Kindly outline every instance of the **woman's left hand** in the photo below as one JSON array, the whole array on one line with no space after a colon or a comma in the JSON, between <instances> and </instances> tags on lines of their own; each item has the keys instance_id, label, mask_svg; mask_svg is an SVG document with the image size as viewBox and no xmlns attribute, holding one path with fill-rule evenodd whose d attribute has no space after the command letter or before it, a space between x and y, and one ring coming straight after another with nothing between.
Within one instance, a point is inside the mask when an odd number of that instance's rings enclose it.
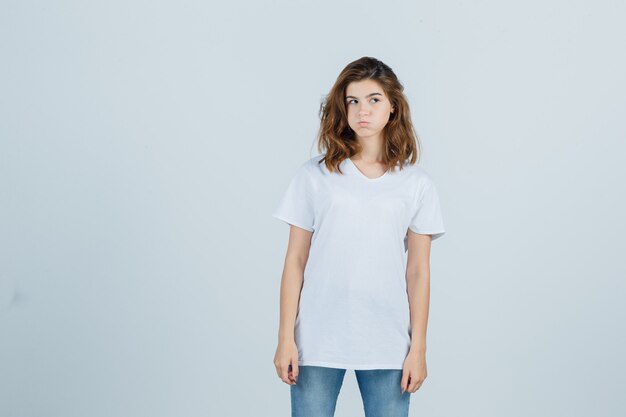
<instances>
[{"instance_id":1,"label":"woman's left hand","mask_svg":"<svg viewBox=\"0 0 626 417\"><path fill-rule=\"evenodd\" d=\"M402 392L407 391L414 394L421 386L427 375L427 370L425 356L425 352L416 351L410 350L404 362L401 384Z\"/></svg>"}]
</instances>

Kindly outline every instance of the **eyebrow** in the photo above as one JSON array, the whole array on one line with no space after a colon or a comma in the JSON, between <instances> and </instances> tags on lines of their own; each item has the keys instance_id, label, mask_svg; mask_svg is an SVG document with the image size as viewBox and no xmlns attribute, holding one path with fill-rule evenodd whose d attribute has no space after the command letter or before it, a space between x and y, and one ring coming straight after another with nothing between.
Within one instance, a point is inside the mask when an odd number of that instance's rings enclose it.
<instances>
[{"instance_id":1,"label":"eyebrow","mask_svg":"<svg viewBox=\"0 0 626 417\"><path fill-rule=\"evenodd\" d=\"M377 92L373 92L375 93L371 93L365 96L367 97L365 98L370 97L376 95L382 96L382 94ZM351 98L357 99L356 98L358 97L350 96L346 96L346 99Z\"/></svg>"}]
</instances>

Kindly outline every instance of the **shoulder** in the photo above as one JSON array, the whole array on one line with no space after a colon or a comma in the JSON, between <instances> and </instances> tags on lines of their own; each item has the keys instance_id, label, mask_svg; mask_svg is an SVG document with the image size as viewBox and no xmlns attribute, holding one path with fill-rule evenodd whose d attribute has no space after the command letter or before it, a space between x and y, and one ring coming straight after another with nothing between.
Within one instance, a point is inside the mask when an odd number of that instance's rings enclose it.
<instances>
[{"instance_id":1,"label":"shoulder","mask_svg":"<svg viewBox=\"0 0 626 417\"><path fill-rule=\"evenodd\" d=\"M437 193L437 189L432 175L425 169L417 164L407 165L406 168L408 169L407 174L410 183L413 188L413 196L415 202L421 201L427 196L431 196Z\"/></svg>"},{"instance_id":2,"label":"shoulder","mask_svg":"<svg viewBox=\"0 0 626 417\"><path fill-rule=\"evenodd\" d=\"M326 164L320 163L321 159L326 155L322 154L319 154L305 161L300 167L307 170L309 174L314 176L318 175L323 174L323 170Z\"/></svg>"},{"instance_id":3,"label":"shoulder","mask_svg":"<svg viewBox=\"0 0 626 417\"><path fill-rule=\"evenodd\" d=\"M303 161L297 166L293 175L293 181L295 181L302 186L316 188L316 183L318 183L323 175L321 166L325 165L318 163L324 155L318 155L314 157Z\"/></svg>"},{"instance_id":4,"label":"shoulder","mask_svg":"<svg viewBox=\"0 0 626 417\"><path fill-rule=\"evenodd\" d=\"M325 155L323 154L319 154L307 160L305 163L308 164L313 167L317 166L321 160Z\"/></svg>"},{"instance_id":5,"label":"shoulder","mask_svg":"<svg viewBox=\"0 0 626 417\"><path fill-rule=\"evenodd\" d=\"M310 175L318 164L317 162L323 157L319 155L301 162L300 163L295 170L297 175Z\"/></svg>"},{"instance_id":6,"label":"shoulder","mask_svg":"<svg viewBox=\"0 0 626 417\"><path fill-rule=\"evenodd\" d=\"M412 182L413 182L419 187L417 188L422 188L433 185L433 178L429 172L425 169L416 163L406 165L403 169L407 169L407 176L409 176Z\"/></svg>"}]
</instances>

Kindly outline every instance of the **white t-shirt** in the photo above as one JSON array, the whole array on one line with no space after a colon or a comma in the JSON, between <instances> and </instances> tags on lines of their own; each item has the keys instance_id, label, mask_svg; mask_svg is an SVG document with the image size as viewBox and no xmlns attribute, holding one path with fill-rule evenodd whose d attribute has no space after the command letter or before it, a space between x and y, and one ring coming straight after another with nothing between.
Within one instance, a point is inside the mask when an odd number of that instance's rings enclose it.
<instances>
[{"instance_id":1,"label":"white t-shirt","mask_svg":"<svg viewBox=\"0 0 626 417\"><path fill-rule=\"evenodd\" d=\"M408 229L421 234L432 234L433 241L445 233L436 187L426 171L417 165L405 165L402 171L396 168L373 180L364 175L350 159L343 160L340 167L345 175L328 171L324 163L317 164L324 154L309 159L298 168L272 216L285 222L313 232L295 324L295 341L298 348L298 365L312 365L356 370L381 369L402 369L411 344L410 313L405 274Z\"/></svg>"}]
</instances>

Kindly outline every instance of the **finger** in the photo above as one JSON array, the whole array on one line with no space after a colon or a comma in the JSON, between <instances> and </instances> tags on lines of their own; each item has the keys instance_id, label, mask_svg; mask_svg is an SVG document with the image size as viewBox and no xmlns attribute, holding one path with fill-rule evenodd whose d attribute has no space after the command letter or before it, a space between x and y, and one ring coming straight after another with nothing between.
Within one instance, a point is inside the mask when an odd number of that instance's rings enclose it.
<instances>
[{"instance_id":1,"label":"finger","mask_svg":"<svg viewBox=\"0 0 626 417\"><path fill-rule=\"evenodd\" d=\"M290 362L288 369L289 369L288 376L290 385L295 385L295 381L293 377L293 366Z\"/></svg>"},{"instance_id":2,"label":"finger","mask_svg":"<svg viewBox=\"0 0 626 417\"><path fill-rule=\"evenodd\" d=\"M291 385L291 380L290 382L288 374L289 370L289 364L287 363L288 364L281 365L281 380L286 383L290 385Z\"/></svg>"},{"instance_id":3,"label":"finger","mask_svg":"<svg viewBox=\"0 0 626 417\"><path fill-rule=\"evenodd\" d=\"M299 373L299 368L298 359L296 358L295 357L292 363L293 368L292 373L293 374L294 382L297 382L298 377Z\"/></svg>"},{"instance_id":4,"label":"finger","mask_svg":"<svg viewBox=\"0 0 626 417\"><path fill-rule=\"evenodd\" d=\"M416 379L414 382L412 379L409 387L409 391L412 393L414 393L416 392L419 385L420 381Z\"/></svg>"},{"instance_id":5,"label":"finger","mask_svg":"<svg viewBox=\"0 0 626 417\"><path fill-rule=\"evenodd\" d=\"M407 371L403 371L401 382L401 392L405 392L407 390L409 377L409 372Z\"/></svg>"},{"instance_id":6,"label":"finger","mask_svg":"<svg viewBox=\"0 0 626 417\"><path fill-rule=\"evenodd\" d=\"M289 381L291 385L295 385L294 372L294 368L291 362L289 365L289 370L288 375Z\"/></svg>"},{"instance_id":7,"label":"finger","mask_svg":"<svg viewBox=\"0 0 626 417\"><path fill-rule=\"evenodd\" d=\"M407 389L407 390L411 393L415 392L413 391L414 387L415 384L414 384L412 379L410 379Z\"/></svg>"}]
</instances>

